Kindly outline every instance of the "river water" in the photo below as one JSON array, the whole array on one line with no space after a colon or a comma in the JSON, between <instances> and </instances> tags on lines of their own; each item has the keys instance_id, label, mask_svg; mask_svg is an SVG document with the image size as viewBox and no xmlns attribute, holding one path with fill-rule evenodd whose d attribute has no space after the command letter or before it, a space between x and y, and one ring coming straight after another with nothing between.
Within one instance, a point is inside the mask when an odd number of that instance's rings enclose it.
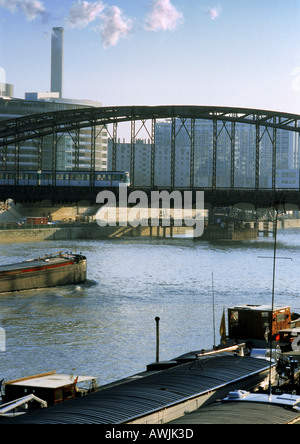
<instances>
[{"instance_id":1,"label":"river water","mask_svg":"<svg viewBox=\"0 0 300 444\"><path fill-rule=\"evenodd\" d=\"M86 254L88 261L88 280L84 285L61 287L0 295L0 327L5 334L5 350L0 351L0 379L8 380L32 374L55 370L60 373L97 376L102 384L145 370L147 364L156 361L156 316L160 316L160 360L167 360L189 351L212 347L215 330L216 343L219 343L219 326L223 309L235 304L271 304L272 293L273 247L273 237L260 237L256 240L239 242L218 242L194 241L190 239L140 239L94 241L50 242L0 245L0 263L4 264L35 257L51 252L76 250ZM278 231L276 271L275 305L290 305L293 310L300 314L300 230ZM215 329L213 323L213 293L215 304Z\"/></svg>"}]
</instances>

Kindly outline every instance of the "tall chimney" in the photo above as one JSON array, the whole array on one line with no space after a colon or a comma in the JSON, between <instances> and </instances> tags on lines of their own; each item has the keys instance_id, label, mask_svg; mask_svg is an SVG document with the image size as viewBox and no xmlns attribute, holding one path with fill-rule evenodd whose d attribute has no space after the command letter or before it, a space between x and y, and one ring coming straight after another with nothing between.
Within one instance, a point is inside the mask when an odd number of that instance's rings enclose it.
<instances>
[{"instance_id":1,"label":"tall chimney","mask_svg":"<svg viewBox=\"0 0 300 444\"><path fill-rule=\"evenodd\" d=\"M62 98L63 90L63 45L64 29L61 27L56 27L52 29L51 50L51 92L59 92L59 97Z\"/></svg>"}]
</instances>

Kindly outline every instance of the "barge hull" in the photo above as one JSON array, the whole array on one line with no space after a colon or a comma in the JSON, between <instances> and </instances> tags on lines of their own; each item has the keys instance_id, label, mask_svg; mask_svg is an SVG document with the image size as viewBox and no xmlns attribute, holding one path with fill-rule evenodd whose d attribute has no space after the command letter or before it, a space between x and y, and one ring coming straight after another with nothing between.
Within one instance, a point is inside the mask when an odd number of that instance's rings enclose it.
<instances>
[{"instance_id":1,"label":"barge hull","mask_svg":"<svg viewBox=\"0 0 300 444\"><path fill-rule=\"evenodd\" d=\"M82 259L80 262L69 263L58 266L38 269L36 270L28 270L0 276L0 293L4 293L41 288L45 288L57 286L80 284L86 281L86 259Z\"/></svg>"}]
</instances>

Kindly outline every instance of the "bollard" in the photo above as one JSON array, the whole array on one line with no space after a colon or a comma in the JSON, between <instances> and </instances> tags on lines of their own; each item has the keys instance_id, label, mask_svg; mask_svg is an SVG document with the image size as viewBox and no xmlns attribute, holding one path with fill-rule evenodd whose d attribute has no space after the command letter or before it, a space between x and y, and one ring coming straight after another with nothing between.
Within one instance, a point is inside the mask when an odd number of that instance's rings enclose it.
<instances>
[{"instance_id":1,"label":"bollard","mask_svg":"<svg viewBox=\"0 0 300 444\"><path fill-rule=\"evenodd\" d=\"M156 361L158 364L159 360L159 323L160 319L159 317L155 317L156 325Z\"/></svg>"}]
</instances>

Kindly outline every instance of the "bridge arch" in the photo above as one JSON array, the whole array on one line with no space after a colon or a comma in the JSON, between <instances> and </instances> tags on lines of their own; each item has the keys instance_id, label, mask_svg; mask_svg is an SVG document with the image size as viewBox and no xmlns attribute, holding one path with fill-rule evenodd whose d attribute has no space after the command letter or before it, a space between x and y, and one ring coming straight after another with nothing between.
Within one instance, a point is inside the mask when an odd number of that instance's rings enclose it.
<instances>
[{"instance_id":1,"label":"bridge arch","mask_svg":"<svg viewBox=\"0 0 300 444\"><path fill-rule=\"evenodd\" d=\"M111 141L112 161L112 170L116 170L117 161L118 127L124 122L130 122L130 167L132 186L140 186L144 184L135 184L137 141L142 128L149 138L148 153L150 177L146 187L150 188L159 187L195 189L224 190L246 189L259 191L265 189L274 191L278 189L278 180L276 175L278 171L278 150L281 134L292 134L298 140L300 131L300 115L248 108L203 106L167 106L123 106L92 108L58 111L21 117L0 122L0 144L2 168L5 164L4 160L9 146L15 146L16 159L24 140L34 140L39 154L43 138L50 136L53 140L53 157L55 159L59 135L66 132L74 132L78 135L82 128L97 128L107 129L108 136ZM157 122L168 121L169 133L168 158L170 165L167 174L170 182L166 185L157 184L156 169L160 161L158 155ZM185 184L178 184L177 180L180 157L180 138L185 139L188 167ZM210 132L206 142L197 132L198 122L206 122ZM91 131L91 159L90 170L93 171L95 163L95 132ZM290 187L299 191L299 160L294 164L297 185ZM251 128L251 140L247 142L246 135L241 133L241 128ZM246 163L251 174L241 173ZM54 161L51 167L55 175L56 166ZM269 169L267 180L263 173ZM20 169L16 161L13 169ZM243 149L248 142L248 149ZM206 168L207 174L202 173Z\"/></svg>"}]
</instances>

